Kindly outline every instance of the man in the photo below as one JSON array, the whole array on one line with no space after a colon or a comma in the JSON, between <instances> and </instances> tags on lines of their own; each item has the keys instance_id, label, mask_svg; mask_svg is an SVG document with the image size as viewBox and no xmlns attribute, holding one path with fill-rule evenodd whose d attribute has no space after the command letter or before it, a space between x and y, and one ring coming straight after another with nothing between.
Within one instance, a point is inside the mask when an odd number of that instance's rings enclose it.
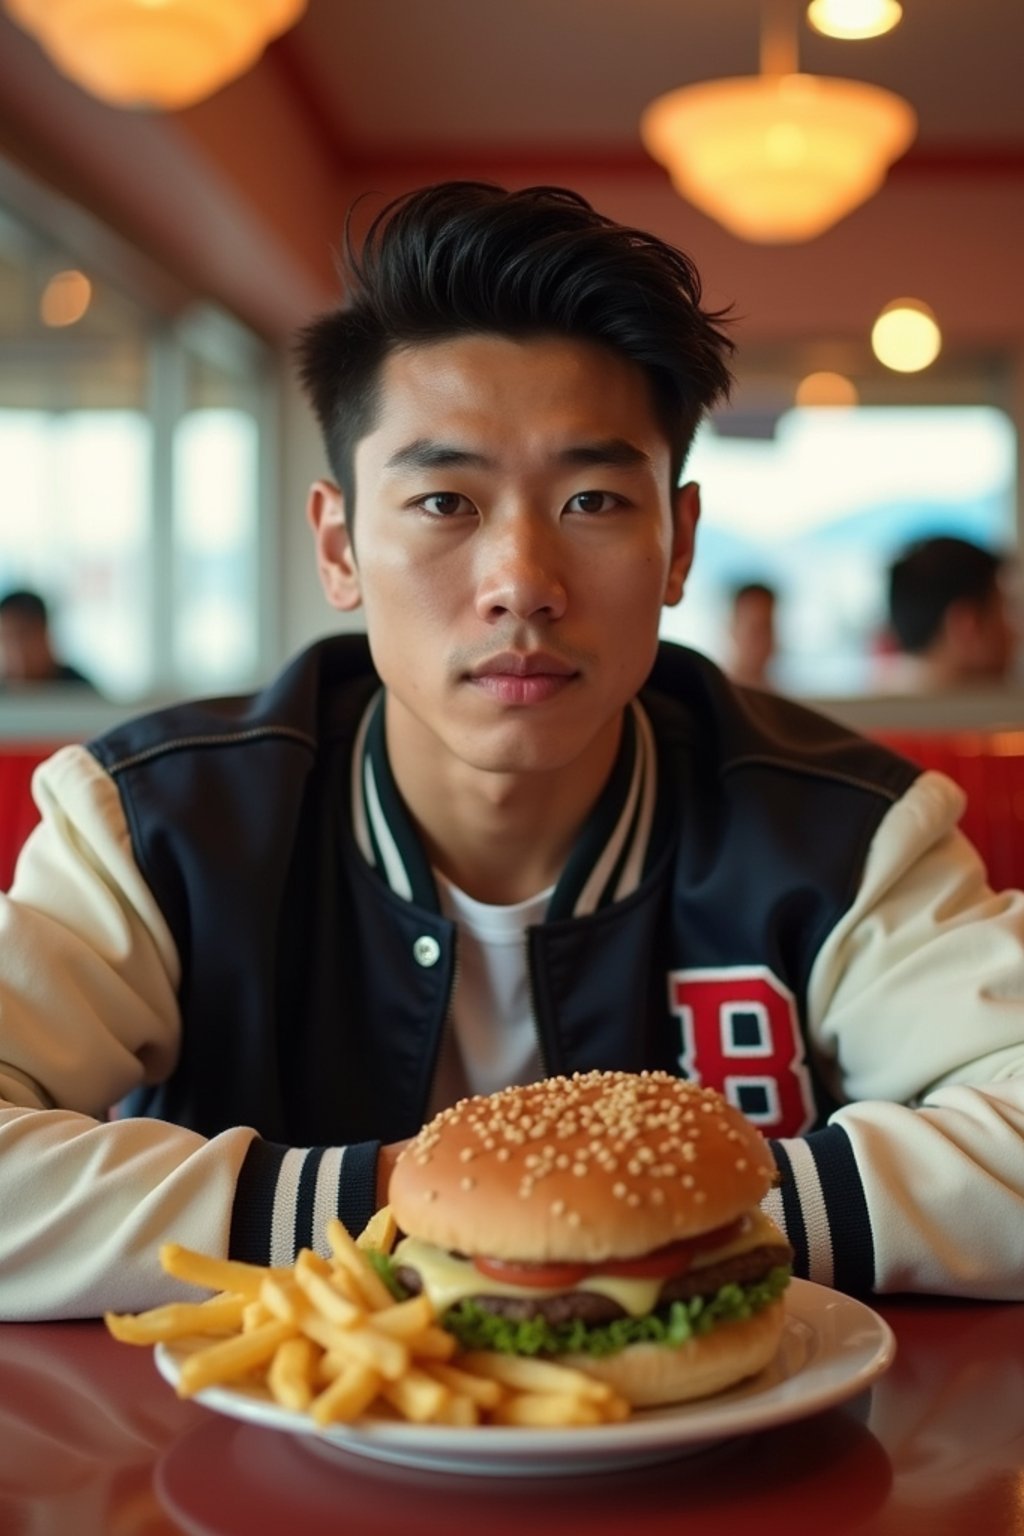
<instances>
[{"instance_id":1,"label":"man","mask_svg":"<svg viewBox=\"0 0 1024 1536\"><path fill-rule=\"evenodd\" d=\"M901 649L914 664L907 681L920 690L935 691L1000 684L1008 679L1014 659L1015 637L1003 584L1005 563L999 556L964 539L940 535L915 544L893 563L888 576L889 625Z\"/></svg>"},{"instance_id":2,"label":"man","mask_svg":"<svg viewBox=\"0 0 1024 1536\"><path fill-rule=\"evenodd\" d=\"M743 686L770 689L773 685L771 673L777 647L775 620L777 596L773 587L760 582L748 582L734 589L731 597L729 617L729 655L726 669L733 681Z\"/></svg>"},{"instance_id":3,"label":"man","mask_svg":"<svg viewBox=\"0 0 1024 1536\"><path fill-rule=\"evenodd\" d=\"M1024 899L988 892L980 863L955 831L959 791L790 703L733 689L703 657L656 643L660 606L680 601L692 555L699 493L680 473L699 418L726 391L729 344L688 260L652 237L614 225L570 192L454 183L408 195L381 213L350 263L349 307L315 322L301 339L302 372L322 423L333 477L314 484L307 505L323 587L334 609L363 611L368 635L322 641L256 698L174 708L57 755L36 780L45 820L26 849L0 927L4 1117L0 1125L0 1315L34 1318L148 1306L169 1293L155 1256L163 1238L247 1259L286 1262L336 1213L357 1228L383 1194L396 1149L432 1111L465 1092L572 1070L668 1068L722 1087L771 1137L782 1181L770 1201L795 1246L797 1271L838 1286L1024 1297Z\"/></svg>"},{"instance_id":4,"label":"man","mask_svg":"<svg viewBox=\"0 0 1024 1536\"><path fill-rule=\"evenodd\" d=\"M48 684L87 684L87 679L74 667L60 660L55 653L51 633L48 607L44 599L34 591L26 589L11 590L0 599L0 686L31 687Z\"/></svg>"}]
</instances>

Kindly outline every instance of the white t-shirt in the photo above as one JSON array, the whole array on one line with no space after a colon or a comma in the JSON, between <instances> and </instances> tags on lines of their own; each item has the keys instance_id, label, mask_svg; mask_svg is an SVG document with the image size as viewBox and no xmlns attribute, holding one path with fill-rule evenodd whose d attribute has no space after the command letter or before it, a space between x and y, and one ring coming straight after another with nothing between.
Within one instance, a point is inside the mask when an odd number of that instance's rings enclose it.
<instances>
[{"instance_id":1,"label":"white t-shirt","mask_svg":"<svg viewBox=\"0 0 1024 1536\"><path fill-rule=\"evenodd\" d=\"M527 929L543 922L554 886L515 905L489 906L470 897L434 870L442 912L457 924L457 968L451 1005L434 1080L430 1106L431 1115L469 1094L488 1094L508 1085L531 1082L541 1075L541 1063L530 993L527 954Z\"/></svg>"}]
</instances>

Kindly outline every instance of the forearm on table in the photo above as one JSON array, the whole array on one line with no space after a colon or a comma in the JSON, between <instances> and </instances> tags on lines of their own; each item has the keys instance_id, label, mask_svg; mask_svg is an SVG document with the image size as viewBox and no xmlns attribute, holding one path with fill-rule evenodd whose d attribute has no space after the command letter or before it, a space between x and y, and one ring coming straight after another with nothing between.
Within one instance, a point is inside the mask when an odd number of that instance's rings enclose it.
<instances>
[{"instance_id":1,"label":"forearm on table","mask_svg":"<svg viewBox=\"0 0 1024 1536\"><path fill-rule=\"evenodd\" d=\"M237 1176L254 1133L247 1130L233 1130L209 1141L190 1131L153 1119L100 1120L64 1109L41 1110L0 1103L0 1320L27 1320L96 1316L106 1310L136 1310L180 1297L183 1289L161 1272L158 1255L161 1242L173 1240L220 1255L225 1253Z\"/></svg>"},{"instance_id":2,"label":"forearm on table","mask_svg":"<svg viewBox=\"0 0 1024 1536\"><path fill-rule=\"evenodd\" d=\"M845 1106L822 1132L774 1143L782 1180L764 1206L784 1227L796 1251L796 1271L820 1283L855 1292L909 1292L1024 1301L1024 1077L978 1089L955 1085L934 1091L918 1108L876 1101Z\"/></svg>"},{"instance_id":3,"label":"forearm on table","mask_svg":"<svg viewBox=\"0 0 1024 1536\"><path fill-rule=\"evenodd\" d=\"M249 1128L230 1129L211 1139L156 1119L97 1120L71 1111L0 1104L0 1320L32 1320L95 1316L107 1310L133 1311L188 1296L187 1288L163 1274L159 1264L159 1246L171 1240L218 1257L229 1256L259 1263L290 1264L301 1247L311 1246L325 1253L327 1220L337 1215L357 1234L376 1206L377 1143L360 1143L348 1147L292 1148L263 1141Z\"/></svg>"}]
</instances>

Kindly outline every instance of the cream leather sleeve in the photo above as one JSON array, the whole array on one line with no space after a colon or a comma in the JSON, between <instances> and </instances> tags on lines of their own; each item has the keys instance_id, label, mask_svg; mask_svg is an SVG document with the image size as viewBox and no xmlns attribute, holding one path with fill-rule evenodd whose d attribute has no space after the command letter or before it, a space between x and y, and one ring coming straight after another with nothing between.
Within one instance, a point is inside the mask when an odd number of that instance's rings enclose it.
<instances>
[{"instance_id":1,"label":"cream leather sleeve","mask_svg":"<svg viewBox=\"0 0 1024 1536\"><path fill-rule=\"evenodd\" d=\"M825 1139L839 1127L849 1140L870 1222L876 1290L890 1292L905 1290L1024 1300L1024 894L991 892L981 860L955 827L964 805L960 790L940 774L926 773L887 814L871 846L861 886L847 915L821 948L809 986L809 1034L843 1107L832 1118ZM825 1161L786 1141L807 1210L811 1277L830 1280L843 1222L856 1202L815 1174Z\"/></svg>"},{"instance_id":2,"label":"cream leather sleeve","mask_svg":"<svg viewBox=\"0 0 1024 1536\"><path fill-rule=\"evenodd\" d=\"M172 1238L214 1253L226 1253L236 1178L255 1134L248 1129L231 1130L212 1140L156 1120L106 1120L107 1110L135 1085L163 1078L175 1064L180 1039L176 990L179 966L173 939L136 865L116 787L90 754L78 746L63 749L37 771L33 788L44 817L25 846L9 896L0 896L0 1320L90 1315L108 1308L136 1309L166 1298L171 1287L156 1264L158 1242Z\"/></svg>"}]
</instances>

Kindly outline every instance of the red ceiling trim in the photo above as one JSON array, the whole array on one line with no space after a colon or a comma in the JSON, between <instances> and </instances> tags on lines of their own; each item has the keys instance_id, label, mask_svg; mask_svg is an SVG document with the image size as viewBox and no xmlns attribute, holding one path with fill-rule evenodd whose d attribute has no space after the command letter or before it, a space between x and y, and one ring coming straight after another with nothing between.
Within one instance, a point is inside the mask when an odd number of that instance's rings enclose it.
<instances>
[{"instance_id":1,"label":"red ceiling trim","mask_svg":"<svg viewBox=\"0 0 1024 1536\"><path fill-rule=\"evenodd\" d=\"M371 182L374 178L417 181L458 177L489 179L497 176L513 182L571 182L578 179L666 179L666 172L637 144L623 148L583 145L535 146L435 145L412 151L407 142L361 146L337 108L327 111L295 46L286 35L271 45L265 55L337 176ZM1024 179L1024 144L981 143L916 146L890 169L891 178L970 178Z\"/></svg>"},{"instance_id":2,"label":"red ceiling trim","mask_svg":"<svg viewBox=\"0 0 1024 1536\"><path fill-rule=\"evenodd\" d=\"M889 174L913 176L1024 178L1024 145L979 142L975 144L928 144L913 148L893 166Z\"/></svg>"}]
</instances>

